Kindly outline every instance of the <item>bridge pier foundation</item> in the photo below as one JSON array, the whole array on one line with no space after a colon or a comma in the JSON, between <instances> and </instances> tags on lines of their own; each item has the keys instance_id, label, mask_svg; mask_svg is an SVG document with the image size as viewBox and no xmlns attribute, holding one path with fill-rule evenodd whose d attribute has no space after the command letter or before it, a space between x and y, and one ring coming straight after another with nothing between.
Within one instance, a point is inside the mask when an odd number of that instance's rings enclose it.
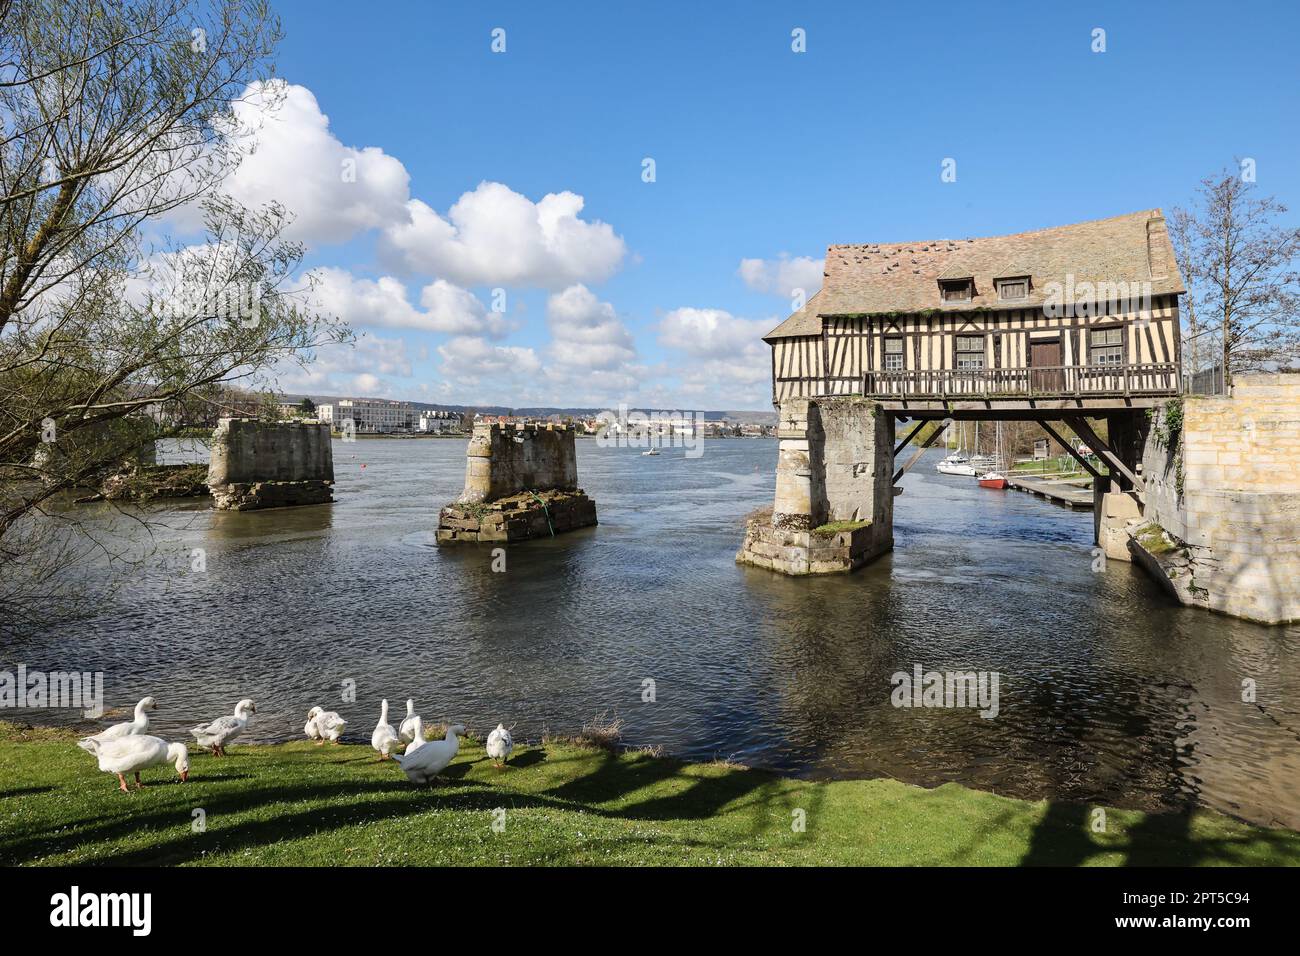
<instances>
[{"instance_id":1,"label":"bridge pier foundation","mask_svg":"<svg viewBox=\"0 0 1300 956\"><path fill-rule=\"evenodd\" d=\"M761 514L750 519L736 561L792 575L839 573L855 570L893 547L893 419L876 403L853 397L791 398L781 404L776 490L772 514Z\"/></svg>"}]
</instances>

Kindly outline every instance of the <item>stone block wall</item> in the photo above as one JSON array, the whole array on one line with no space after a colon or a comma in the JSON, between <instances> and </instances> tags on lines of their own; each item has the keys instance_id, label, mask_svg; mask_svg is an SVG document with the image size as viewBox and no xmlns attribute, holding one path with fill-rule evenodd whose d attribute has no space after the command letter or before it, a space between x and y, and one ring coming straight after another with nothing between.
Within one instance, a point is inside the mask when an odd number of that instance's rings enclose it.
<instances>
[{"instance_id":1,"label":"stone block wall","mask_svg":"<svg viewBox=\"0 0 1300 956\"><path fill-rule=\"evenodd\" d=\"M575 434L567 425L543 423L478 423L467 446L466 480L461 497L441 510L436 538L439 545L472 542L513 542L554 535L598 524L595 503L578 487Z\"/></svg>"},{"instance_id":2,"label":"stone block wall","mask_svg":"<svg viewBox=\"0 0 1300 956\"><path fill-rule=\"evenodd\" d=\"M242 418L222 418L214 431L210 443L210 457L207 481L217 508L225 510L247 510L329 502L334 476L329 425L318 422L271 422Z\"/></svg>"},{"instance_id":3,"label":"stone block wall","mask_svg":"<svg viewBox=\"0 0 1300 956\"><path fill-rule=\"evenodd\" d=\"M467 450L466 482L459 503L490 502L526 491L575 490L578 484L574 431L564 424L518 423L514 424L480 423L475 425Z\"/></svg>"},{"instance_id":4,"label":"stone block wall","mask_svg":"<svg viewBox=\"0 0 1300 956\"><path fill-rule=\"evenodd\" d=\"M791 398L781 403L776 489L772 514L750 520L736 561L793 575L852 571L892 548L893 485L893 422L876 403L853 397ZM835 531L816 530L836 522Z\"/></svg>"},{"instance_id":5,"label":"stone block wall","mask_svg":"<svg viewBox=\"0 0 1300 956\"><path fill-rule=\"evenodd\" d=\"M1187 397L1181 401L1182 425L1171 436L1169 404L1155 412L1143 455L1143 476L1146 487L1143 526L1133 529L1133 549L1144 565L1153 570L1182 602L1269 623L1300 619L1300 375L1238 375L1229 397Z\"/></svg>"}]
</instances>

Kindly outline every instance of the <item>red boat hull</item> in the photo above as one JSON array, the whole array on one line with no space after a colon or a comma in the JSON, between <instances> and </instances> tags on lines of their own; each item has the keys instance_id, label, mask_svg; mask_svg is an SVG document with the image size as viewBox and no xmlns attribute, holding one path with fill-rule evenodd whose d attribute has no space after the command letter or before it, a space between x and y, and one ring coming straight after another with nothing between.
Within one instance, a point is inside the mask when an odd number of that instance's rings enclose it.
<instances>
[{"instance_id":1,"label":"red boat hull","mask_svg":"<svg viewBox=\"0 0 1300 956\"><path fill-rule=\"evenodd\" d=\"M1001 490L1007 488L1007 481L1003 478L982 478L977 481L981 487L997 489Z\"/></svg>"}]
</instances>

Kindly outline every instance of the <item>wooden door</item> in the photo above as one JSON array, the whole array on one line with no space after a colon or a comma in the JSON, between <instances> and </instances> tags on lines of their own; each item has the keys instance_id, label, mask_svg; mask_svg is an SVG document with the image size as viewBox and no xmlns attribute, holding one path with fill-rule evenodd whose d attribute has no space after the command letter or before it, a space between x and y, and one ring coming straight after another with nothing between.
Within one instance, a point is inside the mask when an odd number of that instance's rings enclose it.
<instances>
[{"instance_id":1,"label":"wooden door","mask_svg":"<svg viewBox=\"0 0 1300 956\"><path fill-rule=\"evenodd\" d=\"M1031 341L1031 369L1030 376L1032 392L1037 393L1057 393L1065 391L1065 381L1061 339L1040 341L1036 340Z\"/></svg>"}]
</instances>

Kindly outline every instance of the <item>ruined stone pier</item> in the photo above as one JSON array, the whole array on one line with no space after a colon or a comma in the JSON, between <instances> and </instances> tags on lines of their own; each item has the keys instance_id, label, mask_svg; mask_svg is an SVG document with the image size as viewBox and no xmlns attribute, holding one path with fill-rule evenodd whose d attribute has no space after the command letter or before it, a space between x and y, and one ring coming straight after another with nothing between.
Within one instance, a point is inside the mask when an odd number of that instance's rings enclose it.
<instances>
[{"instance_id":1,"label":"ruined stone pier","mask_svg":"<svg viewBox=\"0 0 1300 956\"><path fill-rule=\"evenodd\" d=\"M883 413L879 404L855 397L791 398L780 404L779 445L775 498L772 513L751 518L736 561L792 575L835 573L855 570L893 547L893 418Z\"/></svg>"},{"instance_id":2,"label":"ruined stone pier","mask_svg":"<svg viewBox=\"0 0 1300 956\"><path fill-rule=\"evenodd\" d=\"M207 482L217 509L238 511L333 502L331 490L334 480L331 439L328 425L320 422L267 422L245 418L222 418L212 434Z\"/></svg>"},{"instance_id":3,"label":"ruined stone pier","mask_svg":"<svg viewBox=\"0 0 1300 956\"><path fill-rule=\"evenodd\" d=\"M597 524L596 505L578 486L575 438L572 428L562 424L540 423L478 423L468 444L465 487L459 499L440 510L437 542L441 545L466 542L514 542L557 534Z\"/></svg>"}]
</instances>

